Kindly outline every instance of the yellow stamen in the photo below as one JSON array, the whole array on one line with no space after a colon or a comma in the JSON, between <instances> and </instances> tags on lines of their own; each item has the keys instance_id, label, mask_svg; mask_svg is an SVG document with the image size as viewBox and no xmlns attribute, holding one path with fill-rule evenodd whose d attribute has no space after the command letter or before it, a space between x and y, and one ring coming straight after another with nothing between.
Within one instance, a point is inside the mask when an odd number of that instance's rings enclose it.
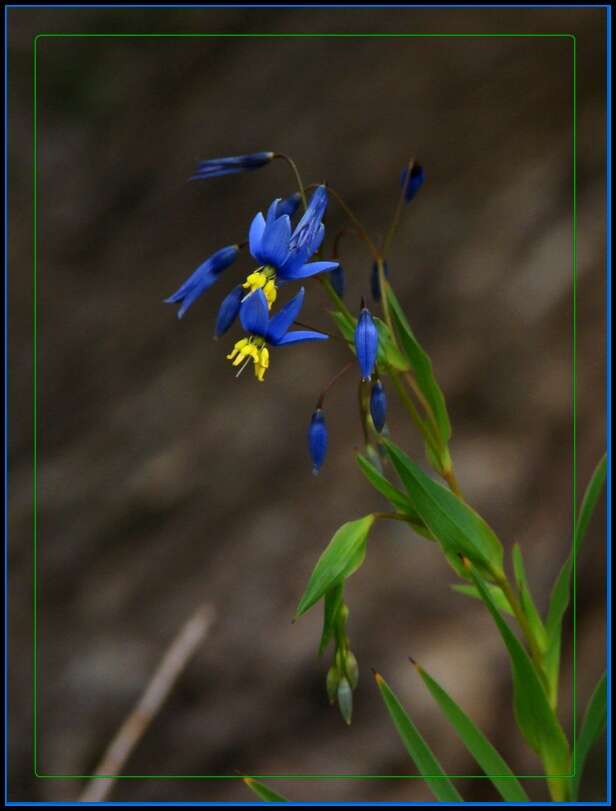
<instances>
[{"instance_id":1,"label":"yellow stamen","mask_svg":"<svg viewBox=\"0 0 616 811\"><path fill-rule=\"evenodd\" d=\"M265 373L269 365L269 351L265 344L264 339L256 336L252 336L249 338L244 338L236 342L232 351L227 355L227 359L231 360L234 367L240 366L243 363L252 360L254 364L255 375L259 382L263 382Z\"/></svg>"},{"instance_id":2,"label":"yellow stamen","mask_svg":"<svg viewBox=\"0 0 616 811\"><path fill-rule=\"evenodd\" d=\"M274 269L268 266L264 266L249 274L242 286L251 293L259 289L262 289L266 298L270 310L277 297L277 290L275 281L276 273Z\"/></svg>"}]
</instances>

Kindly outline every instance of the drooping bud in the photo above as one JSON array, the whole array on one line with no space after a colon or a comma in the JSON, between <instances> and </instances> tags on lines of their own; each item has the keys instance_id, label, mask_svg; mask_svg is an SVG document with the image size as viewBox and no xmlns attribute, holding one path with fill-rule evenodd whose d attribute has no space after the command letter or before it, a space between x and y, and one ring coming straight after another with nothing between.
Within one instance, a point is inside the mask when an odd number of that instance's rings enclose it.
<instances>
[{"instance_id":1,"label":"drooping bud","mask_svg":"<svg viewBox=\"0 0 616 811\"><path fill-rule=\"evenodd\" d=\"M375 302L380 302L382 297L381 294L380 281L378 269L378 263L374 262L372 266L370 282L372 297ZM388 266L386 262L383 263L384 274L387 279L388 276Z\"/></svg>"},{"instance_id":2,"label":"drooping bud","mask_svg":"<svg viewBox=\"0 0 616 811\"><path fill-rule=\"evenodd\" d=\"M424 182L425 178L424 168L419 163L414 163L410 171L410 178L408 168L403 170L401 176L401 185L404 189L404 196L407 203L411 202Z\"/></svg>"},{"instance_id":3,"label":"drooping bud","mask_svg":"<svg viewBox=\"0 0 616 811\"><path fill-rule=\"evenodd\" d=\"M185 313L192 304L208 289L216 282L223 270L233 263L239 254L239 246L235 244L224 247L207 258L180 287L176 292L166 299L164 303L177 303L181 305L177 314L178 318L182 318Z\"/></svg>"},{"instance_id":4,"label":"drooping bud","mask_svg":"<svg viewBox=\"0 0 616 811\"><path fill-rule=\"evenodd\" d=\"M372 386L370 400L370 411L373 422L376 429L379 433L383 430L386 420L387 404L387 400L384 388L380 380L376 380Z\"/></svg>"},{"instance_id":5,"label":"drooping bud","mask_svg":"<svg viewBox=\"0 0 616 811\"><path fill-rule=\"evenodd\" d=\"M231 174L239 173L244 171L257 169L270 163L274 156L274 152L263 151L239 156L212 159L204 161L200 161L194 174L189 180L198 180Z\"/></svg>"},{"instance_id":6,"label":"drooping bud","mask_svg":"<svg viewBox=\"0 0 616 811\"><path fill-rule=\"evenodd\" d=\"M363 381L364 380L369 380L374 370L377 358L378 350L378 331L375 323L368 309L364 306L361 311L358 319L355 331L355 347Z\"/></svg>"},{"instance_id":7,"label":"drooping bud","mask_svg":"<svg viewBox=\"0 0 616 811\"><path fill-rule=\"evenodd\" d=\"M326 681L327 694L331 705L335 703L337 693L340 676L339 672L335 665L332 665L328 671Z\"/></svg>"},{"instance_id":8,"label":"drooping bud","mask_svg":"<svg viewBox=\"0 0 616 811\"><path fill-rule=\"evenodd\" d=\"M311 418L308 433L308 443L310 456L313 464L313 472L316 476L324 462L327 451L328 443L328 434L323 410L317 407Z\"/></svg>"},{"instance_id":9,"label":"drooping bud","mask_svg":"<svg viewBox=\"0 0 616 811\"><path fill-rule=\"evenodd\" d=\"M329 279L336 293L340 298L344 298L345 284L345 274L342 265L339 264L337 268L329 272Z\"/></svg>"},{"instance_id":10,"label":"drooping bud","mask_svg":"<svg viewBox=\"0 0 616 811\"><path fill-rule=\"evenodd\" d=\"M349 725L351 724L352 716L353 704L352 689L347 677L342 677L338 683L337 694L337 699L339 708L344 721Z\"/></svg>"},{"instance_id":11,"label":"drooping bud","mask_svg":"<svg viewBox=\"0 0 616 811\"><path fill-rule=\"evenodd\" d=\"M344 668L346 676L352 689L356 689L359 679L359 671L357 659L351 651L347 651L344 662Z\"/></svg>"}]
</instances>

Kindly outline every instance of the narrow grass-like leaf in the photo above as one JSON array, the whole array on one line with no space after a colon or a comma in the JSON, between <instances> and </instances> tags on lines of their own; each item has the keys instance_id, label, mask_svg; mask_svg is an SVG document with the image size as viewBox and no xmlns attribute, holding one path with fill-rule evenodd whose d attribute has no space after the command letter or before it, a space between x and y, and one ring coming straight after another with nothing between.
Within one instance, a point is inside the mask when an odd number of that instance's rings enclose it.
<instances>
[{"instance_id":1,"label":"narrow grass-like leaf","mask_svg":"<svg viewBox=\"0 0 616 811\"><path fill-rule=\"evenodd\" d=\"M360 519L343 524L336 532L316 564L296 611L296 616L301 616L333 587L352 575L361 565L364 559L368 534L376 517L371 514Z\"/></svg>"},{"instance_id":2,"label":"narrow grass-like leaf","mask_svg":"<svg viewBox=\"0 0 616 811\"><path fill-rule=\"evenodd\" d=\"M324 605L324 618L323 629L319 647L319 656L323 653L333 635L339 610L342 604L344 585L342 582L335 585L325 594Z\"/></svg>"},{"instance_id":3,"label":"narrow grass-like leaf","mask_svg":"<svg viewBox=\"0 0 616 811\"><path fill-rule=\"evenodd\" d=\"M513 545L512 555L514 572L523 611L529 623L529 626L540 649L543 653L547 647L547 636L545 628L540 615L533 600L525 570L521 549L517 543Z\"/></svg>"},{"instance_id":4,"label":"narrow grass-like leaf","mask_svg":"<svg viewBox=\"0 0 616 811\"><path fill-rule=\"evenodd\" d=\"M384 439L383 443L418 514L449 556L463 555L473 562L489 577L502 575L503 550L499 540L489 526L476 512L447 489L430 478L399 448L391 442Z\"/></svg>"},{"instance_id":5,"label":"narrow grass-like leaf","mask_svg":"<svg viewBox=\"0 0 616 811\"><path fill-rule=\"evenodd\" d=\"M584 495L575 528L572 551L563 565L556 580L551 594L546 624L548 642L546 658L546 666L552 699L555 703L558 688L558 678L560 666L560 656L562 629L562 622L569 604L571 576L574 558L577 560L589 523L599 499L604 484L606 472L606 457L604 454L595 469Z\"/></svg>"},{"instance_id":6,"label":"narrow grass-like leaf","mask_svg":"<svg viewBox=\"0 0 616 811\"><path fill-rule=\"evenodd\" d=\"M572 782L572 798L575 802L578 798L580 785L586 759L593 745L603 731L606 723L606 674L604 673L597 684L588 704L577 741L575 752L575 776Z\"/></svg>"},{"instance_id":7,"label":"narrow grass-like leaf","mask_svg":"<svg viewBox=\"0 0 616 811\"><path fill-rule=\"evenodd\" d=\"M421 666L415 665L420 676L448 720L454 728L467 749L491 781L504 800L510 802L528 802L529 798L507 764L483 733L447 693Z\"/></svg>"},{"instance_id":8,"label":"narrow grass-like leaf","mask_svg":"<svg viewBox=\"0 0 616 811\"><path fill-rule=\"evenodd\" d=\"M496 606L500 611L513 616L513 612L510 604L500 587L490 584L487 588ZM481 600L481 596L474 585L466 584L454 584L450 587L457 592L473 598Z\"/></svg>"},{"instance_id":9,"label":"narrow grass-like leaf","mask_svg":"<svg viewBox=\"0 0 616 811\"><path fill-rule=\"evenodd\" d=\"M414 373L417 384L433 412L443 444L446 445L451 435L451 427L447 411L444 395L438 384L434 375L430 358L420 345L413 333L409 323L389 283L386 290L396 330L405 354Z\"/></svg>"},{"instance_id":10,"label":"narrow grass-like leaf","mask_svg":"<svg viewBox=\"0 0 616 811\"><path fill-rule=\"evenodd\" d=\"M245 777L242 782L262 800L266 802L289 802L288 799L270 789L263 784L249 777Z\"/></svg>"},{"instance_id":11,"label":"narrow grass-like leaf","mask_svg":"<svg viewBox=\"0 0 616 811\"><path fill-rule=\"evenodd\" d=\"M471 574L478 592L492 615L509 653L514 685L514 712L517 724L528 743L540 756L544 764L553 800L567 800L570 779L561 776L568 775L570 766L569 745L558 720L549 703L548 698L536 669L523 646L503 619L489 592L482 581L471 568Z\"/></svg>"},{"instance_id":12,"label":"narrow grass-like leaf","mask_svg":"<svg viewBox=\"0 0 616 811\"><path fill-rule=\"evenodd\" d=\"M379 673L374 675L376 682L387 709L407 751L414 762L418 770L437 799L444 802L463 802L462 798L449 779L428 745L404 710L395 694Z\"/></svg>"},{"instance_id":13,"label":"narrow grass-like leaf","mask_svg":"<svg viewBox=\"0 0 616 811\"><path fill-rule=\"evenodd\" d=\"M423 523L419 515L413 506L408 496L404 494L390 483L376 468L370 461L359 453L356 458L360 468L372 486L388 500L396 510L404 514L407 518L414 531L429 540L434 540L433 536Z\"/></svg>"}]
</instances>

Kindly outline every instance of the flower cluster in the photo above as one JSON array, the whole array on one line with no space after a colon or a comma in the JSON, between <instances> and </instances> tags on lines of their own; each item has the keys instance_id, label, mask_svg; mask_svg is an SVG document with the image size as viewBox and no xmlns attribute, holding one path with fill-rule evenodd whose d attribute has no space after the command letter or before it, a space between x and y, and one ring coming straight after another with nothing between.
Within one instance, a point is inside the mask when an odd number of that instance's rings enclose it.
<instances>
[{"instance_id":1,"label":"flower cluster","mask_svg":"<svg viewBox=\"0 0 616 811\"><path fill-rule=\"evenodd\" d=\"M361 387L366 392L364 418L377 435L385 429L387 408L384 387L378 376L379 332L376 322L362 300L358 317L354 317L342 302L345 289L344 271L338 261L336 247L332 260L325 260L320 256L325 234L324 218L328 204L328 190L324 184L315 185L309 202L300 181L300 190L287 197L274 199L265 213L259 211L251 220L246 240L221 248L207 258L165 302L179 305L177 315L181 319L200 296L216 283L236 260L245 246L256 264L243 281L236 284L224 297L219 307L213 337L222 338L238 320L244 333L235 343L226 357L238 369L237 376L252 362L257 381L263 382L270 363L270 348L305 342L324 341L330 337L327 333L309 328L293 329L304 301L305 291L303 287L277 312L273 312L281 289L286 285L319 276L336 303L344 308L354 331L353 340L345 339L355 353L360 372ZM244 155L201 161L190 180L201 180L255 170L270 164L276 158L285 158L299 178L293 162L286 156L268 150ZM323 392L311 417L308 433L308 446L314 472L318 473L325 460L328 443L328 434L323 406ZM410 202L423 182L423 169L413 162L401 174L401 203ZM381 298L379 263L375 261L370 279L373 298L378 302ZM296 224L292 224L301 204L304 209ZM384 258L381 262L385 279L389 273Z\"/></svg>"}]
</instances>

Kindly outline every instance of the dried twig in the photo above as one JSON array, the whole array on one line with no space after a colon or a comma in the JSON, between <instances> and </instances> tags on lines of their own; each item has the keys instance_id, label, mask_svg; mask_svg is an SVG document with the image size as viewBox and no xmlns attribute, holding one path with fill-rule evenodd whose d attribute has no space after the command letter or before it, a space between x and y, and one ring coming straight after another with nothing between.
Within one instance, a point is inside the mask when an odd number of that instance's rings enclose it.
<instances>
[{"instance_id":1,"label":"dried twig","mask_svg":"<svg viewBox=\"0 0 616 811\"><path fill-rule=\"evenodd\" d=\"M123 723L107 748L90 783L86 786L79 799L82 802L100 802L105 800L133 750L164 703L181 673L200 644L206 637L214 618L214 610L208 606L200 606L180 630L167 650L144 692L132 711Z\"/></svg>"}]
</instances>

